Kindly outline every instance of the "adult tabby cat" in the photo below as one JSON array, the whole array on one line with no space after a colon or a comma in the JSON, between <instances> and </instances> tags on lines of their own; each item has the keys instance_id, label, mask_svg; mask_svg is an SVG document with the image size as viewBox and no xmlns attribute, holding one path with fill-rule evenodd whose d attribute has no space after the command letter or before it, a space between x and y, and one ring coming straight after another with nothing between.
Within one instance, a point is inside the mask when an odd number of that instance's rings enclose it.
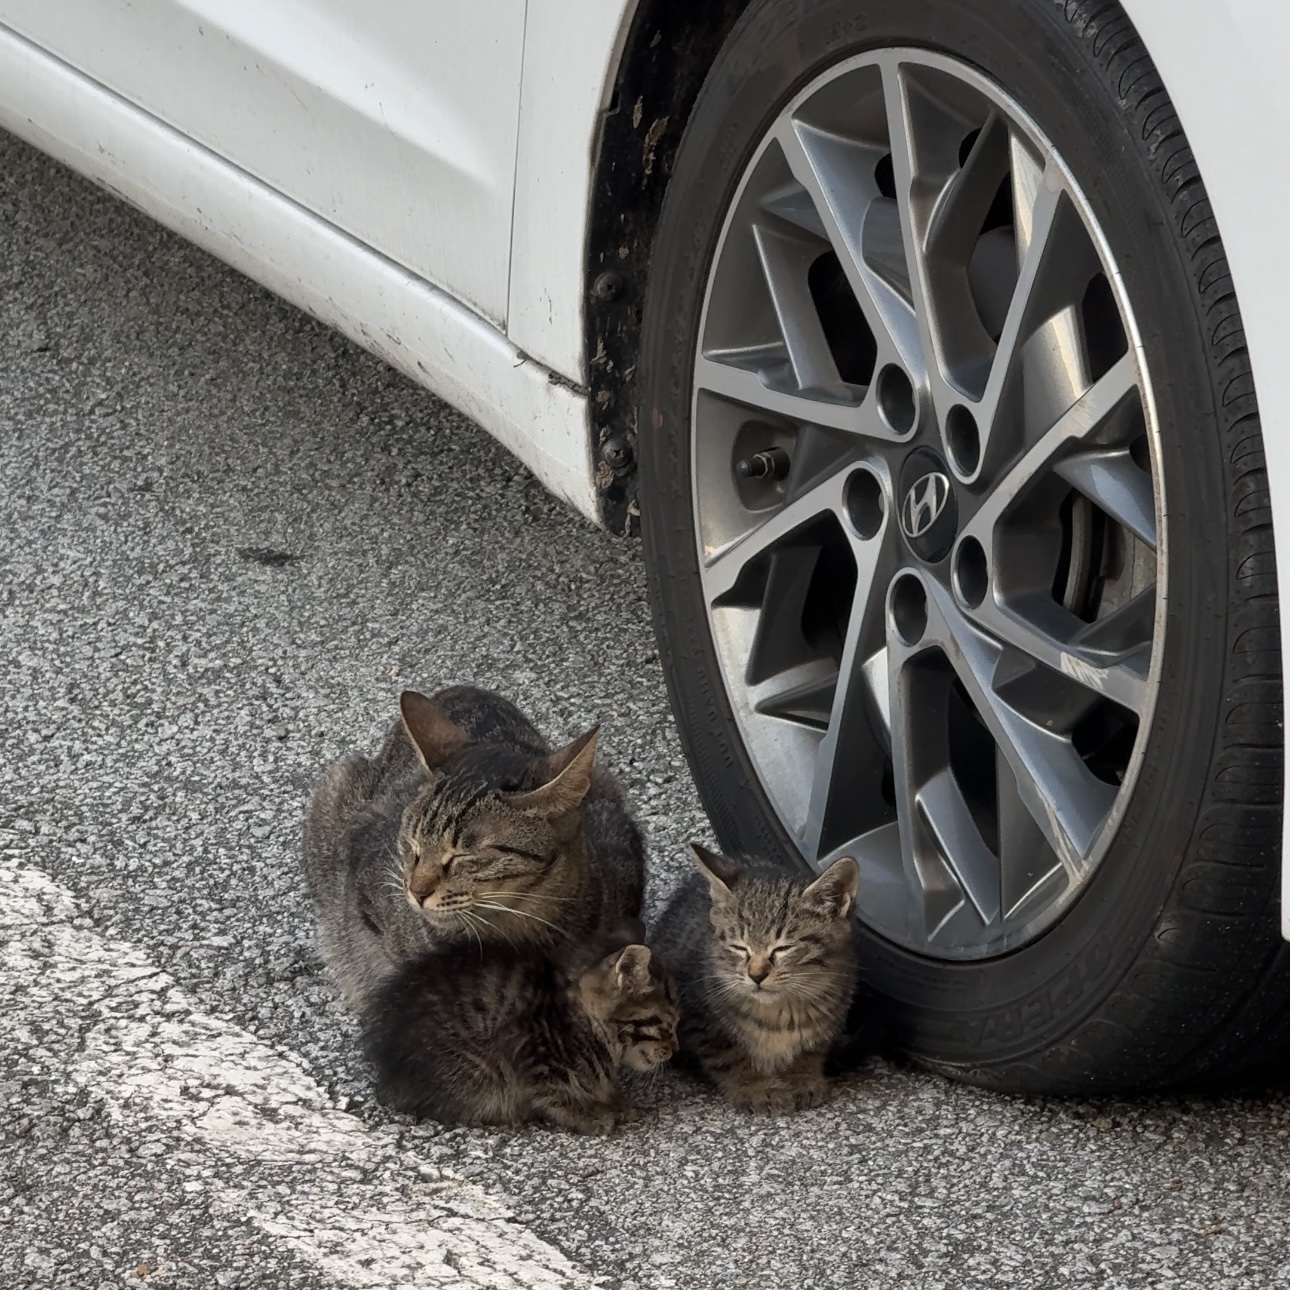
<instances>
[{"instance_id":1,"label":"adult tabby cat","mask_svg":"<svg viewBox=\"0 0 1290 1290\"><path fill-rule=\"evenodd\" d=\"M592 952L556 960L538 948L502 943L482 954L435 948L401 966L370 998L363 1011L364 1047L376 1071L378 1098L392 1108L447 1123L516 1126L538 1118L581 1133L606 1133L638 1116L617 1083L620 1068L645 1072L668 1060L676 1049L676 989L654 962L640 924Z\"/></svg>"},{"instance_id":2,"label":"adult tabby cat","mask_svg":"<svg viewBox=\"0 0 1290 1290\"><path fill-rule=\"evenodd\" d=\"M328 768L313 794L304 828L304 869L321 922L321 951L350 1006L359 1008L402 962L446 944L530 946L554 952L567 945L584 945L640 912L644 880L644 847L616 783L594 765L596 728L555 752L509 700L473 687L452 687L430 697L408 690L401 697L401 719L392 726L375 760L351 753Z\"/></svg>"},{"instance_id":3,"label":"adult tabby cat","mask_svg":"<svg viewBox=\"0 0 1290 1290\"><path fill-rule=\"evenodd\" d=\"M662 914L652 942L662 965L675 976L679 988L681 1017L679 1032L682 1052L700 1065L733 1104L749 1111L783 1112L820 1104L829 1094L823 1064L841 1034L857 980L852 920L859 870L852 858L838 859L811 882L759 865L740 866L699 846L691 847L699 872L687 878Z\"/></svg>"}]
</instances>

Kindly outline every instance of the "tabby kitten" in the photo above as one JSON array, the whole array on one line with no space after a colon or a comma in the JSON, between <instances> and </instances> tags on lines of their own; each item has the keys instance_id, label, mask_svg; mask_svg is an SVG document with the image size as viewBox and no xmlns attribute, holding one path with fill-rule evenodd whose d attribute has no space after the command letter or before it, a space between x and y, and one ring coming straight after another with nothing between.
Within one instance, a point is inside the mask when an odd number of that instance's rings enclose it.
<instances>
[{"instance_id":1,"label":"tabby kitten","mask_svg":"<svg viewBox=\"0 0 1290 1290\"><path fill-rule=\"evenodd\" d=\"M321 951L350 1006L358 1008L400 963L441 945L499 943L546 948L585 943L640 911L644 880L644 847L619 789L606 773L595 768L596 729L553 752L515 705L494 693L469 687L452 687L430 698L408 690L401 697L401 720L391 728L375 760L354 753L329 766L313 794L304 829L304 869L321 921Z\"/></svg>"},{"instance_id":2,"label":"tabby kitten","mask_svg":"<svg viewBox=\"0 0 1290 1290\"><path fill-rule=\"evenodd\" d=\"M648 1071L666 1061L676 1052L677 992L641 940L645 929L639 923L610 950L604 942L592 957L564 965L536 947L501 943L481 952L436 948L403 965L370 1001L363 1014L364 1046L377 1074L377 1097L391 1108L446 1123L517 1126L538 1118L577 1132L602 1134L639 1116L618 1087L617 1070Z\"/></svg>"},{"instance_id":3,"label":"tabby kitten","mask_svg":"<svg viewBox=\"0 0 1290 1290\"><path fill-rule=\"evenodd\" d=\"M692 854L701 871L687 879L662 914L653 941L658 958L677 979L680 993L682 1053L696 1061L734 1105L747 1110L781 1112L817 1105L829 1095L823 1062L843 1029L856 980L852 919L859 869L852 858L839 858L810 883L766 866L740 866L695 844Z\"/></svg>"}]
</instances>

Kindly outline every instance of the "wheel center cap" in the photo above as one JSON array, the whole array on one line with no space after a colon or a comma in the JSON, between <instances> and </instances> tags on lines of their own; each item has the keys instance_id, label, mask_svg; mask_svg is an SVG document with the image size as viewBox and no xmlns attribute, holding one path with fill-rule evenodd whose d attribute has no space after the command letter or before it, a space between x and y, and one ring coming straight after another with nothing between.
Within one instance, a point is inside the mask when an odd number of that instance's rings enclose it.
<instances>
[{"instance_id":1,"label":"wheel center cap","mask_svg":"<svg viewBox=\"0 0 1290 1290\"><path fill-rule=\"evenodd\" d=\"M900 471L898 489L900 527L907 543L916 556L929 563L938 562L949 553L957 533L958 513L956 493L945 463L929 448L915 448L905 459Z\"/></svg>"}]
</instances>

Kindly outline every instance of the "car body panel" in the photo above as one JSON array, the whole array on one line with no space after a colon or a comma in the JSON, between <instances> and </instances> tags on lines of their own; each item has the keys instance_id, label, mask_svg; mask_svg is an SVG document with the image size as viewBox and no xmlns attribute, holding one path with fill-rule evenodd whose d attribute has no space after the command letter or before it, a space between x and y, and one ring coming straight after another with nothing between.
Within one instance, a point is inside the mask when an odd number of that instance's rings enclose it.
<instances>
[{"instance_id":1,"label":"car body panel","mask_svg":"<svg viewBox=\"0 0 1290 1290\"><path fill-rule=\"evenodd\" d=\"M508 334L519 348L580 384L587 384L583 302L586 229L592 196L593 168L601 114L612 94L615 73L636 0L529 0L517 161Z\"/></svg>"},{"instance_id":2,"label":"car body panel","mask_svg":"<svg viewBox=\"0 0 1290 1290\"><path fill-rule=\"evenodd\" d=\"M596 514L587 447L585 400L541 366L519 353L501 332L440 289L416 277L71 68L0 28L0 126L21 136L351 338L461 409L513 451L549 488L589 516Z\"/></svg>"},{"instance_id":3,"label":"car body panel","mask_svg":"<svg viewBox=\"0 0 1290 1290\"><path fill-rule=\"evenodd\" d=\"M509 253L526 0L436 0L431 10L416 0L151 0L0 0L0 23L415 274L445 289L496 325L505 323L509 278Z\"/></svg>"},{"instance_id":4,"label":"car body panel","mask_svg":"<svg viewBox=\"0 0 1290 1290\"><path fill-rule=\"evenodd\" d=\"M593 519L597 511L586 419L584 342L585 243L600 115L608 101L636 0L528 0L525 20L522 0L502 0L487 23L465 0L440 0L431 17L413 0L384 0L361 11L339 0L105 0L95 7L68 0L0 0L0 122L372 350L466 412L515 452L545 484ZM1290 277L1290 240L1284 236L1290 106L1281 66L1290 50L1290 12L1276 0L1122 0L1159 68L1204 175L1240 302L1260 404L1275 533L1290 534L1290 388L1276 378L1290 330L1280 303ZM174 76L147 53L167 46L129 22L162 15L177 39L206 41L207 11L245 48L271 51L281 89L256 91L254 114L235 103L234 124L219 121L236 87L252 84L244 67L217 58L177 93L207 134L166 115L154 86ZM1290 558L1281 539L1278 573L1283 641L1290 640ZM323 14L332 26L294 50L283 25ZM1290 938L1290 840L1283 834L1283 929ZM400 124L366 154L378 117L393 106ZM299 111L285 101L312 76L321 98ZM338 31L356 39L361 62L351 70ZM398 195L389 219L379 212L385 184ZM229 129L241 159L230 155L218 128ZM519 71L514 40L525 42Z\"/></svg>"}]
</instances>

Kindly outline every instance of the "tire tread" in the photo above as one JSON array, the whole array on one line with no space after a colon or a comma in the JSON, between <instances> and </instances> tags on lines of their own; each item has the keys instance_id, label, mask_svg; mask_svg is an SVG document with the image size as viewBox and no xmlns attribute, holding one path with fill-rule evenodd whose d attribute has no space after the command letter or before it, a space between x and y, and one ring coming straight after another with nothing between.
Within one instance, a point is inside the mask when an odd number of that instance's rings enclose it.
<instances>
[{"instance_id":1,"label":"tire tread","mask_svg":"<svg viewBox=\"0 0 1290 1290\"><path fill-rule=\"evenodd\" d=\"M1191 1035L1187 1054L1151 1082L1165 1084L1208 1083L1250 1074L1281 1061L1290 1045L1290 1012L1284 1004L1269 1011L1268 998L1290 998L1290 957L1276 927L1284 753L1279 618L1271 502L1249 355L1226 255L1203 181L1180 124L1142 42L1115 5L1065 2L1062 9L1075 34L1088 40L1110 83L1120 86L1123 110L1135 122L1169 196L1175 228L1186 250L1197 295L1209 327L1207 340L1218 393L1216 405L1230 469L1227 489L1232 530L1227 698L1192 856L1185 863L1140 965L1126 983L1144 1010L1119 1022L1127 1039L1147 1015L1161 1032L1186 1035L1185 1019L1196 1017L1196 984L1207 973L1222 984L1239 974L1245 988L1218 992L1225 1009L1204 1036ZM1113 41L1100 33L1101 24L1121 38Z\"/></svg>"}]
</instances>

